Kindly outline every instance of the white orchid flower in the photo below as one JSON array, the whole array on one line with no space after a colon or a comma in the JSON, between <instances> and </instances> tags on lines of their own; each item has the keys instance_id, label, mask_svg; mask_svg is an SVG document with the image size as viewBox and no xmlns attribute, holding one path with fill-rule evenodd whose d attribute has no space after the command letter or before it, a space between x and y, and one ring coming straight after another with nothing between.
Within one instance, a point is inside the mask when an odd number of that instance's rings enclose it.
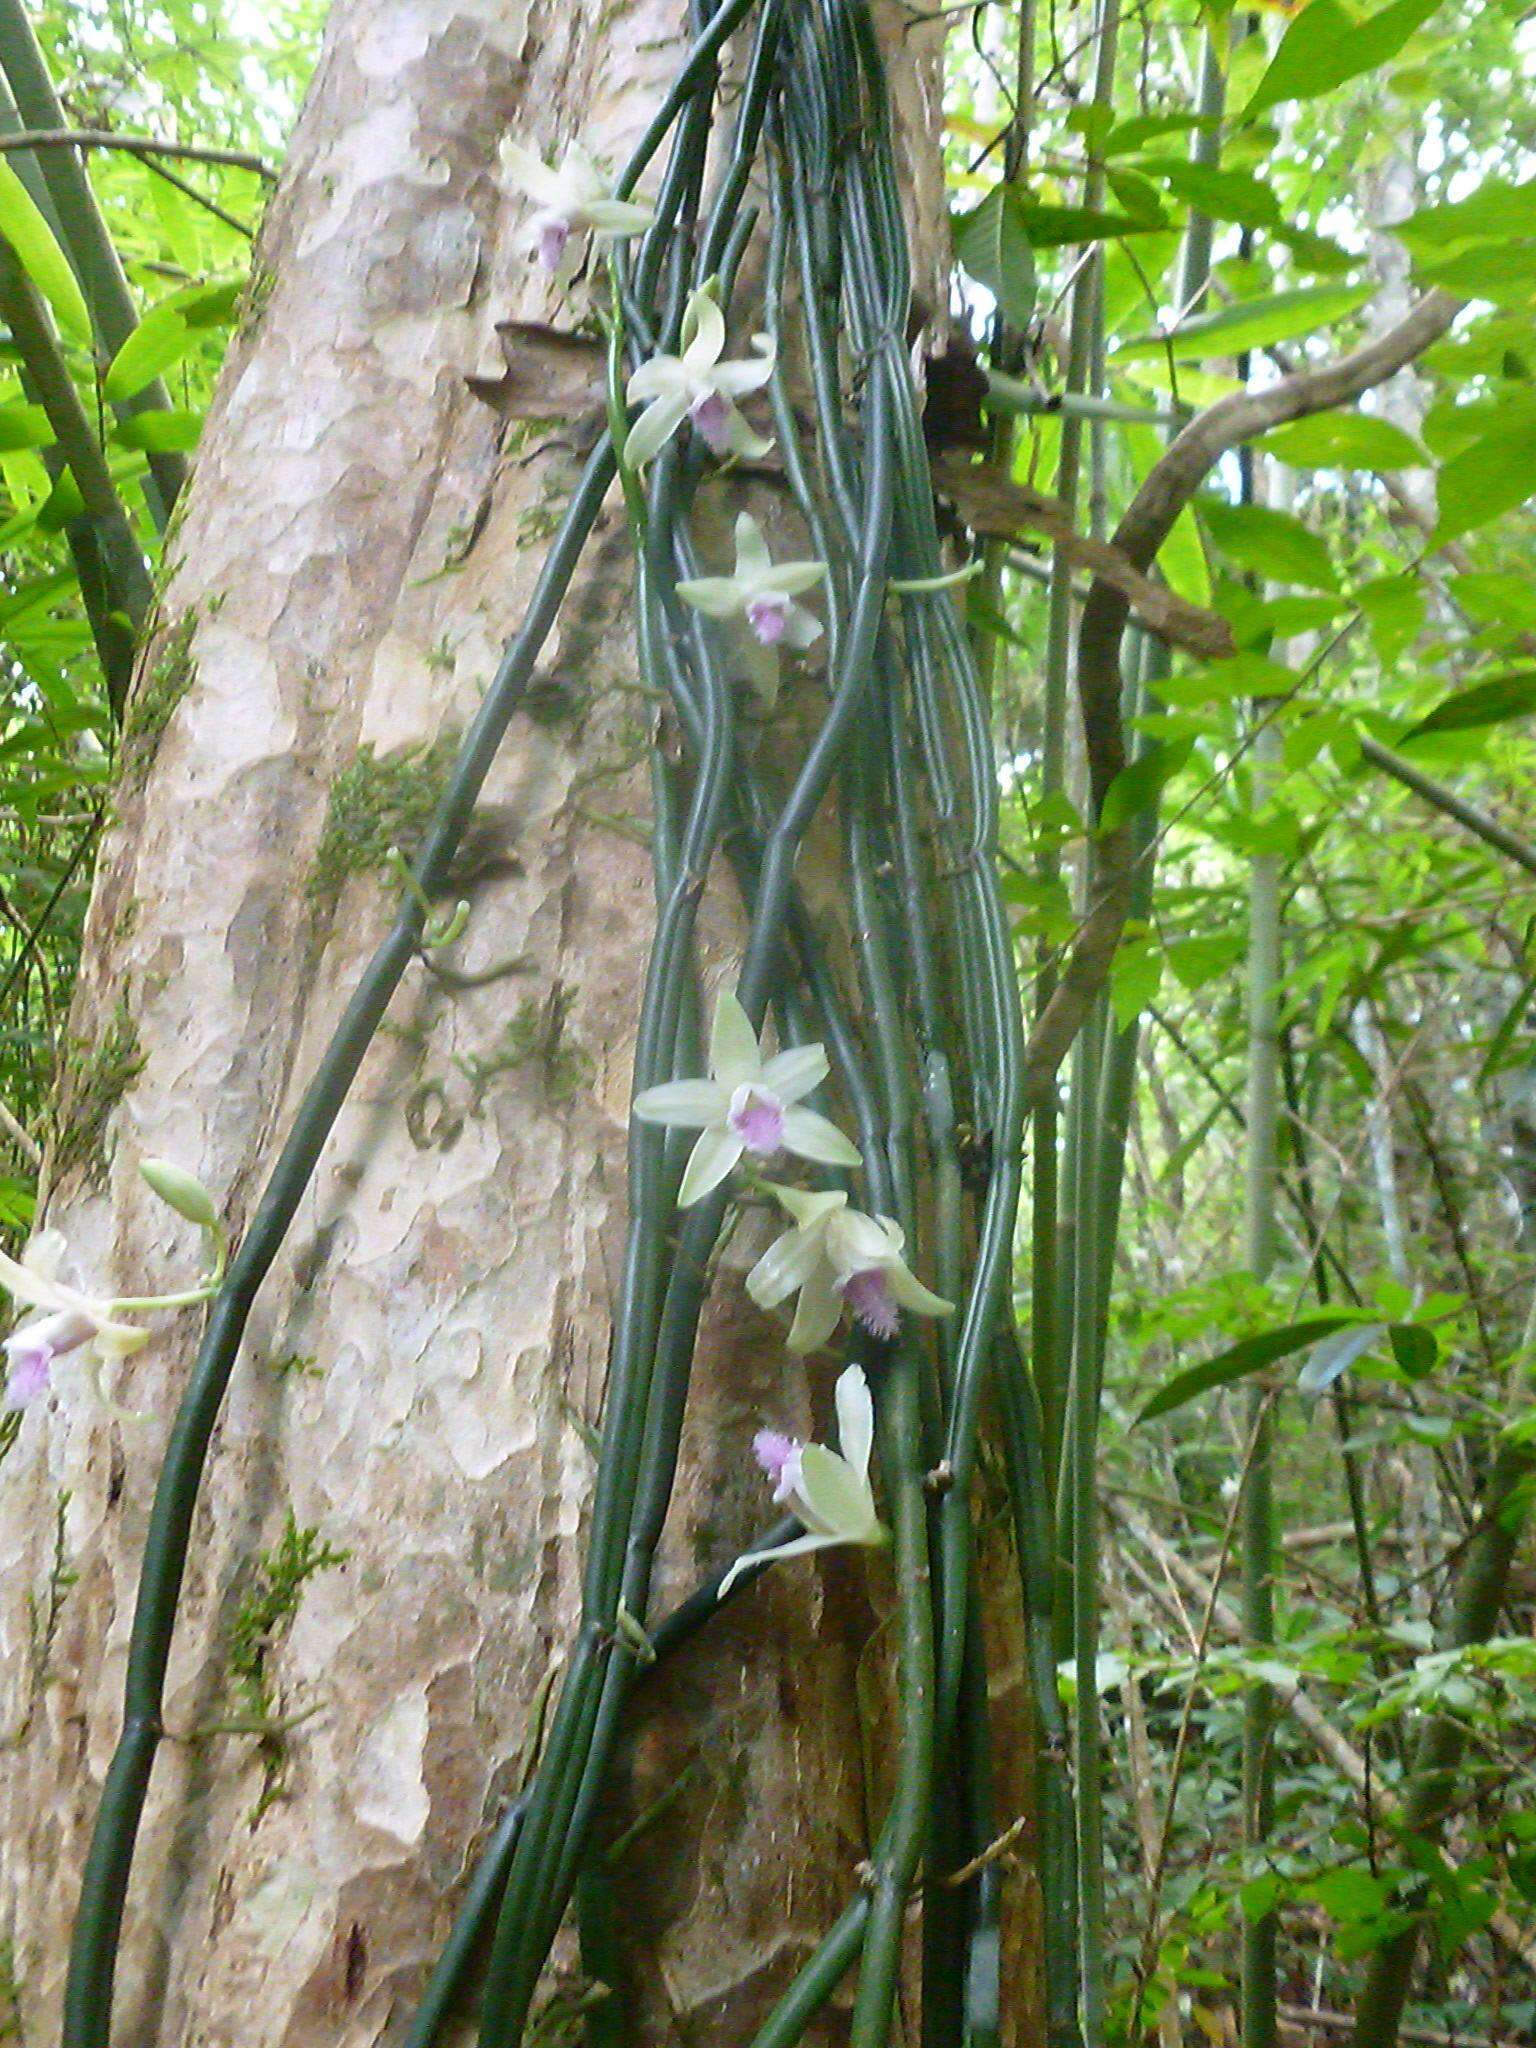
<instances>
[{"instance_id":1,"label":"white orchid flower","mask_svg":"<svg viewBox=\"0 0 1536 2048\"><path fill-rule=\"evenodd\" d=\"M726 336L725 319L707 284L694 292L682 317L681 356L658 354L632 372L627 388L628 401L646 406L629 431L625 454L628 465L637 470L658 453L687 417L713 452L757 459L767 454L773 443L753 435L734 400L765 385L772 372L776 352L765 334L753 337L760 356L754 361L721 362Z\"/></svg>"},{"instance_id":2,"label":"white orchid flower","mask_svg":"<svg viewBox=\"0 0 1536 2048\"><path fill-rule=\"evenodd\" d=\"M765 1474L774 1481L774 1501L787 1504L808 1533L781 1545L747 1553L736 1560L721 1582L718 1597L723 1599L742 1571L762 1562L783 1560L835 1545L882 1545L889 1535L878 1517L869 1480L869 1466L873 1440L873 1406L864 1371L851 1365L838 1377L834 1395L838 1419L839 1451L815 1443L801 1444L773 1430L763 1430L754 1438L753 1451Z\"/></svg>"},{"instance_id":3,"label":"white orchid flower","mask_svg":"<svg viewBox=\"0 0 1536 2048\"><path fill-rule=\"evenodd\" d=\"M654 217L652 207L639 202L614 198L609 179L581 144L570 144L558 169L545 164L538 156L510 138L501 144L501 160L513 189L535 201L538 208L524 232L524 239L545 269L558 270L572 233L589 232L604 240L637 234L648 228Z\"/></svg>"},{"instance_id":4,"label":"white orchid flower","mask_svg":"<svg viewBox=\"0 0 1536 2048\"><path fill-rule=\"evenodd\" d=\"M147 1344L151 1333L126 1317L149 1311L195 1306L207 1300L222 1282L225 1262L225 1234L210 1195L195 1177L167 1160L141 1160L140 1175L163 1202L203 1231L209 1269L192 1289L148 1297L95 1297L58 1279L67 1248L63 1234L51 1228L37 1233L20 1262L0 1252L0 1286L19 1305L46 1311L39 1320L23 1325L0 1345L7 1361L2 1407L23 1408L49 1389L54 1359L87 1346L103 1360L119 1360Z\"/></svg>"},{"instance_id":5,"label":"white orchid flower","mask_svg":"<svg viewBox=\"0 0 1536 2048\"><path fill-rule=\"evenodd\" d=\"M798 1291L796 1311L788 1339L789 1348L799 1354L814 1351L830 1339L846 1305L867 1330L885 1341L897 1336L901 1309L931 1317L949 1316L954 1306L919 1283L904 1260L904 1234L895 1222L849 1208L843 1192L812 1193L776 1185L771 1191L794 1220L794 1227L776 1240L753 1267L745 1284L757 1306L770 1310Z\"/></svg>"},{"instance_id":6,"label":"white orchid flower","mask_svg":"<svg viewBox=\"0 0 1536 2048\"><path fill-rule=\"evenodd\" d=\"M730 577L704 577L680 581L676 587L679 597L708 616L723 621L743 620L751 637L750 664L754 681L770 706L776 698L778 679L778 643L804 650L821 637L824 628L812 613L792 600L825 579L827 569L821 561L809 560L774 564L758 523L745 511L737 517L735 529L736 566Z\"/></svg>"},{"instance_id":7,"label":"white orchid flower","mask_svg":"<svg viewBox=\"0 0 1536 2048\"><path fill-rule=\"evenodd\" d=\"M679 1187L679 1206L689 1207L721 1183L745 1155L763 1160L785 1151L828 1166L861 1165L859 1150L825 1117L798 1105L827 1077L828 1057L820 1043L787 1049L765 1060L757 1034L735 994L722 991L716 1004L709 1051L710 1079L670 1082L642 1091L634 1100L633 1113L645 1121L700 1131Z\"/></svg>"},{"instance_id":8,"label":"white orchid flower","mask_svg":"<svg viewBox=\"0 0 1536 2048\"><path fill-rule=\"evenodd\" d=\"M0 1253L0 1284L18 1305L47 1311L40 1320L24 1325L3 1342L6 1370L4 1406L22 1408L48 1390L54 1359L90 1344L108 1358L122 1358L148 1342L150 1332L121 1320L115 1300L90 1297L55 1278L66 1245L59 1231L40 1232L21 1262Z\"/></svg>"}]
</instances>

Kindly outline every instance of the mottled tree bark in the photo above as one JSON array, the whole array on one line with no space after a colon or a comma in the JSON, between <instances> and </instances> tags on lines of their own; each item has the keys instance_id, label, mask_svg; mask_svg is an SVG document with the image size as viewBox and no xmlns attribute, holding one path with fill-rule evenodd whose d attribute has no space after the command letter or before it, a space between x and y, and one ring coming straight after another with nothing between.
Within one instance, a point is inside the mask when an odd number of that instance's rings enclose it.
<instances>
[{"instance_id":1,"label":"mottled tree bark","mask_svg":"<svg viewBox=\"0 0 1536 2048\"><path fill-rule=\"evenodd\" d=\"M637 694L623 518L611 502L481 807L459 967L520 963L475 988L449 988L410 970L252 1318L197 1516L158 1760L127 1912L117 2039L215 2048L375 2043L420 1987L474 1851L509 1794L574 1613L624 1209L623 1151L639 978L653 907L644 818L654 707ZM385 761L463 728L522 609L583 443L580 420L507 427L465 383L498 367L497 319L567 319L513 246L521 210L497 188L496 143L509 130L550 154L573 135L618 161L660 97L681 49L682 11L669 0L338 0L178 531L95 894L75 1024L83 1051L49 1207L80 1279L133 1294L185 1282L196 1247L136 1180L137 1159L163 1153L202 1175L237 1229L399 886L360 853ZM740 2042L846 1899L885 1785L878 1674L886 1654L860 1564L836 1556L763 1583L647 1693L616 1790L612 1832L669 1792L666 1821L640 1836L619 1870L638 2040ZM28 1414L0 1484L0 1934L13 1938L27 2040L53 2038L83 1849L119 1719L122 1668L148 1503L197 1332L182 1315L119 1372L109 1409L84 1374L60 1367L54 1397ZM808 1423L804 1377L788 1372L780 1335L728 1286L707 1316L658 1609L762 1527L767 1503L743 1453L759 1418ZM260 1655L272 1707L299 1720L278 1747L226 1726L251 1708L232 1663L231 1637L288 1518L348 1556L308 1576ZM901 18L895 76L918 220L940 221L934 43ZM737 925L723 884L704 912L706 971L727 968ZM56 1514L70 1572L41 1669ZM432 778L418 753L388 788L415 800ZM346 859L332 826L338 794L354 799ZM723 1254L739 1270L757 1248L745 1229Z\"/></svg>"}]
</instances>

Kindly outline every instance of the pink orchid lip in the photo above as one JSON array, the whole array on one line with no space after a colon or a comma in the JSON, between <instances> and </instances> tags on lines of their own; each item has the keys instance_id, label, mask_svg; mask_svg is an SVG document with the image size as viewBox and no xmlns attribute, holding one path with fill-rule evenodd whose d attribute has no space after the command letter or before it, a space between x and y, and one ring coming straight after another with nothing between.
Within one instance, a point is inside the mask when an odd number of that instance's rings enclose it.
<instances>
[{"instance_id":1,"label":"pink orchid lip","mask_svg":"<svg viewBox=\"0 0 1536 2048\"><path fill-rule=\"evenodd\" d=\"M558 267L564 253L570 235L570 224L562 219L546 221L540 232L537 245L538 260L543 267L552 271Z\"/></svg>"},{"instance_id":2,"label":"pink orchid lip","mask_svg":"<svg viewBox=\"0 0 1536 2048\"><path fill-rule=\"evenodd\" d=\"M728 1127L743 1143L748 1152L759 1157L771 1156L783 1147L784 1113L782 1104L772 1095L745 1082L734 1091L727 1117Z\"/></svg>"},{"instance_id":3,"label":"pink orchid lip","mask_svg":"<svg viewBox=\"0 0 1536 2048\"><path fill-rule=\"evenodd\" d=\"M2 1344L8 1368L5 1390L6 1404L15 1407L24 1406L44 1393L50 1384L52 1360L79 1347L94 1335L97 1327L90 1317L77 1311L65 1310L18 1330Z\"/></svg>"},{"instance_id":4,"label":"pink orchid lip","mask_svg":"<svg viewBox=\"0 0 1536 2048\"><path fill-rule=\"evenodd\" d=\"M786 1468L796 1455L800 1447L794 1440L780 1432L764 1428L754 1436L752 1446L755 1457L766 1476L778 1486L782 1484Z\"/></svg>"},{"instance_id":5,"label":"pink orchid lip","mask_svg":"<svg viewBox=\"0 0 1536 2048\"><path fill-rule=\"evenodd\" d=\"M711 390L700 394L690 407L690 416L695 427L712 451L719 454L726 449L731 409L729 401L721 394Z\"/></svg>"},{"instance_id":6,"label":"pink orchid lip","mask_svg":"<svg viewBox=\"0 0 1536 2048\"><path fill-rule=\"evenodd\" d=\"M745 613L749 626L758 641L765 646L772 646L782 639L787 625L787 607L783 601L772 597L761 597L750 602Z\"/></svg>"},{"instance_id":7,"label":"pink orchid lip","mask_svg":"<svg viewBox=\"0 0 1536 2048\"><path fill-rule=\"evenodd\" d=\"M841 1283L840 1291L859 1322L875 1336L886 1341L896 1338L899 1328L899 1309L885 1273L879 1266L855 1271Z\"/></svg>"},{"instance_id":8,"label":"pink orchid lip","mask_svg":"<svg viewBox=\"0 0 1536 2048\"><path fill-rule=\"evenodd\" d=\"M14 1339L6 1346L10 1367L5 1386L6 1404L13 1407L24 1407L44 1393L49 1386L53 1347L45 1343L11 1347L18 1342Z\"/></svg>"}]
</instances>

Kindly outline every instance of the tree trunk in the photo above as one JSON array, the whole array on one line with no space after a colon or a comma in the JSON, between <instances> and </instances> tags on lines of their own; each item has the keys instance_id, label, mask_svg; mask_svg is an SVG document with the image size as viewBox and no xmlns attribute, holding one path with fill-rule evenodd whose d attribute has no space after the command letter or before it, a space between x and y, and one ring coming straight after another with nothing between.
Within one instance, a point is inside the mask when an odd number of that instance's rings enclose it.
<instances>
[{"instance_id":1,"label":"tree trunk","mask_svg":"<svg viewBox=\"0 0 1536 2048\"><path fill-rule=\"evenodd\" d=\"M573 1618L624 1211L623 1159L638 985L653 906L645 827L652 710L636 693L624 523L615 498L599 523L522 718L495 765L460 874L471 912L453 964L498 975L463 988L408 971L252 1316L198 1508L155 1772L127 1908L114 2039L139 2044L372 2044L421 1988L475 1850L516 1786ZM161 1153L200 1174L237 1230L399 889L381 856L410 833L522 610L585 444L580 417L506 428L465 381L500 368L497 319L568 319L513 245L523 211L497 188L496 145L510 131L550 156L571 136L620 161L676 68L682 11L664 0L528 8L514 0L338 0L191 487L129 723L122 780L91 914L49 1218L67 1232L73 1278L130 1294L186 1283L196 1247L136 1178L138 1159ZM742 2040L849 1897L885 1769L866 1678L885 1658L857 1564L837 1555L765 1582L682 1656L638 1712L608 1834L670 1799L617 1868L638 2041ZM1 1936L10 1935L27 2040L54 2038L83 1852L119 1723L125 1646L153 1486L197 1334L182 1315L100 1389L61 1363L53 1398L28 1413L0 1488ZM741 1456L758 1419L808 1426L778 1335L732 1287L707 1316L657 1611L764 1526L763 1490ZM938 232L936 45L904 20L895 79L917 216ZM725 967L737 929L723 893L703 913L705 968ZM723 1256L743 1267L757 1249L745 1231Z\"/></svg>"}]
</instances>

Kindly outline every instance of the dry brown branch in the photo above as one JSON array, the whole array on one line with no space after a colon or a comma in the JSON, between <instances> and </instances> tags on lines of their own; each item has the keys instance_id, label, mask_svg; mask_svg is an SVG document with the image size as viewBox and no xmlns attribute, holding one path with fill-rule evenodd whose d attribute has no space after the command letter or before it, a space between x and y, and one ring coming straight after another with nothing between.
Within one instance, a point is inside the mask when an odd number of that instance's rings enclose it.
<instances>
[{"instance_id":1,"label":"dry brown branch","mask_svg":"<svg viewBox=\"0 0 1536 2048\"><path fill-rule=\"evenodd\" d=\"M1236 393L1215 403L1180 433L1143 483L1113 535L1112 548L1136 573L1148 571L1181 512L1224 453L1284 423L1345 404L1394 375L1448 329L1463 302L1436 290L1423 298L1395 328L1336 361L1290 375L1261 391ZM1031 1034L1026 1051L1026 1084L1030 1103L1041 1102L1110 970L1131 901L1132 834L1124 828L1095 839L1090 902L1065 972ZM1077 647L1077 688L1095 819L1125 759L1120 648L1132 607L1117 566L1117 582L1097 574L1083 608Z\"/></svg>"}]
</instances>

